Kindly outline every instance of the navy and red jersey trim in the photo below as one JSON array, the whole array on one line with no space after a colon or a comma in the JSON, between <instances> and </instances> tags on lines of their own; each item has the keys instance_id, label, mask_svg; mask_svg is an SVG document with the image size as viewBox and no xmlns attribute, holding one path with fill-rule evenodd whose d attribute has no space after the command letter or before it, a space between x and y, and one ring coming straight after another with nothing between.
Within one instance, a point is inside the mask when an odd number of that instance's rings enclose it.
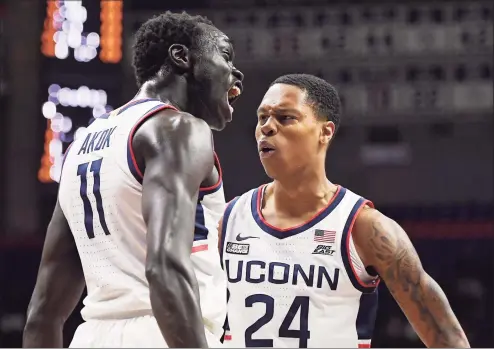
<instances>
[{"instance_id":1,"label":"navy and red jersey trim","mask_svg":"<svg viewBox=\"0 0 494 349\"><path fill-rule=\"evenodd\" d=\"M192 249L192 253L202 252L203 251L207 251L209 249L209 245L207 244L203 244L201 245L193 246Z\"/></svg>"},{"instance_id":2,"label":"navy and red jersey trim","mask_svg":"<svg viewBox=\"0 0 494 349\"><path fill-rule=\"evenodd\" d=\"M240 196L237 196L228 203L225 210L222 220L222 226L220 239L219 243L220 247L219 251L220 255L220 260L222 268L224 268L224 263L223 258L225 242L227 229L228 222L232 211Z\"/></svg>"},{"instance_id":3,"label":"navy and red jersey trim","mask_svg":"<svg viewBox=\"0 0 494 349\"><path fill-rule=\"evenodd\" d=\"M279 239L284 239L301 233L311 228L329 215L339 204L345 195L346 189L340 186L339 185L336 192L326 206L324 207L311 218L307 221L294 227L281 229L272 225L265 220L261 212L261 204L262 193L267 184L265 184L254 191L251 200L251 209L252 215L255 221L260 228L267 233Z\"/></svg>"},{"instance_id":4,"label":"navy and red jersey trim","mask_svg":"<svg viewBox=\"0 0 494 349\"><path fill-rule=\"evenodd\" d=\"M119 109L116 115L118 115L120 114L131 107L145 102L151 101L155 101L162 102L158 99L154 98L146 98L142 99L135 99L130 101Z\"/></svg>"},{"instance_id":5,"label":"navy and red jersey trim","mask_svg":"<svg viewBox=\"0 0 494 349\"><path fill-rule=\"evenodd\" d=\"M194 241L208 240L207 239L209 234L209 230L206 226L204 211L204 208L202 204L202 199L198 199L198 201L196 207L195 223L194 234Z\"/></svg>"},{"instance_id":6,"label":"navy and red jersey trim","mask_svg":"<svg viewBox=\"0 0 494 349\"><path fill-rule=\"evenodd\" d=\"M207 195L211 194L219 190L222 186L223 181L222 180L222 176L223 176L220 162L216 152L213 152L214 158L214 164L216 168L218 171L218 180L214 185L207 187L201 187L199 191L199 199L202 200L206 194Z\"/></svg>"},{"instance_id":7,"label":"navy and red jersey trim","mask_svg":"<svg viewBox=\"0 0 494 349\"><path fill-rule=\"evenodd\" d=\"M69 152L71 148L74 143L73 141L72 143L70 143L65 152L63 156L61 168L59 182L60 183L62 179L63 170L64 168L65 162L69 154Z\"/></svg>"},{"instance_id":8,"label":"navy and red jersey trim","mask_svg":"<svg viewBox=\"0 0 494 349\"><path fill-rule=\"evenodd\" d=\"M136 132L139 128L147 119L155 114L160 111L165 109L178 110L173 106L169 104L160 104L153 107L140 118L132 128L128 138L127 149L127 160L130 171L136 180L141 184L143 179L143 171L140 170L137 164L134 152L132 147L132 143L134 136ZM128 104L123 108L121 109L117 115L121 113L123 110L140 103L148 101L154 99L149 99L147 100L139 100Z\"/></svg>"},{"instance_id":9,"label":"navy and red jersey trim","mask_svg":"<svg viewBox=\"0 0 494 349\"><path fill-rule=\"evenodd\" d=\"M370 342L372 338L377 314L378 302L378 291L369 294L363 293L361 294L359 303L359 307L356 320L356 326L359 343L358 344L358 348L370 348Z\"/></svg>"},{"instance_id":10,"label":"navy and red jersey trim","mask_svg":"<svg viewBox=\"0 0 494 349\"><path fill-rule=\"evenodd\" d=\"M71 148L73 144L73 143L74 142L70 143L65 152L63 157L62 162L61 170L63 171L63 168L66 160L69 153L69 151Z\"/></svg>"},{"instance_id":11,"label":"navy and red jersey trim","mask_svg":"<svg viewBox=\"0 0 494 349\"><path fill-rule=\"evenodd\" d=\"M202 202L205 196L213 193L218 191L222 186L222 172L218 157L214 152L214 157L215 167L217 168L219 177L217 182L212 186L208 187L200 188L198 197L198 201L196 207L195 225L194 236L194 241L207 240L209 233L210 233L205 223L204 208Z\"/></svg>"},{"instance_id":12,"label":"navy and red jersey trim","mask_svg":"<svg viewBox=\"0 0 494 349\"><path fill-rule=\"evenodd\" d=\"M374 206L372 202L361 197L355 204L350 213L343 230L341 248L341 255L347 273L353 286L362 293L373 293L379 285L380 279L378 278L374 280L370 283L366 283L360 279L356 272L353 264L351 261L350 250L351 232L357 217L361 210L367 205L373 208Z\"/></svg>"}]
</instances>

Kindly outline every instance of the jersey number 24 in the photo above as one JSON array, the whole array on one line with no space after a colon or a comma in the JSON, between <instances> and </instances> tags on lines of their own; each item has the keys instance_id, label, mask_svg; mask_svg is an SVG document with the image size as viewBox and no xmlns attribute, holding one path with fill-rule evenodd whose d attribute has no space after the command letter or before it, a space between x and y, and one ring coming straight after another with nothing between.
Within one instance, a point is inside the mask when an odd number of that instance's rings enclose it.
<instances>
[{"instance_id":1,"label":"jersey number 24","mask_svg":"<svg viewBox=\"0 0 494 349\"><path fill-rule=\"evenodd\" d=\"M309 297L303 296L296 296L279 328L278 335L279 337L288 338L299 338L299 348L307 348L308 340L310 337L310 332L308 329L309 303ZM274 313L274 298L265 294L254 294L245 299L245 307L251 307L256 303L264 303L266 308L265 314L245 330L245 343L246 347L273 347L273 339L253 339L252 335L273 319ZM289 329L296 315L300 309L300 326L299 330Z\"/></svg>"}]
</instances>

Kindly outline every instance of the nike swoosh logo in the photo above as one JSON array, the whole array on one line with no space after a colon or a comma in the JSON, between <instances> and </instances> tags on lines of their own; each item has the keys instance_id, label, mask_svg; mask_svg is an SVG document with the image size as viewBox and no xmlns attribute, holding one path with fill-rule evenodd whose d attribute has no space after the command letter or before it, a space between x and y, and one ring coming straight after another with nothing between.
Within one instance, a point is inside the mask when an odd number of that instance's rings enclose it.
<instances>
[{"instance_id":1,"label":"nike swoosh logo","mask_svg":"<svg viewBox=\"0 0 494 349\"><path fill-rule=\"evenodd\" d=\"M239 233L236 237L236 240L239 241L244 241L248 239L259 239L259 237L252 236L248 236L242 237Z\"/></svg>"}]
</instances>

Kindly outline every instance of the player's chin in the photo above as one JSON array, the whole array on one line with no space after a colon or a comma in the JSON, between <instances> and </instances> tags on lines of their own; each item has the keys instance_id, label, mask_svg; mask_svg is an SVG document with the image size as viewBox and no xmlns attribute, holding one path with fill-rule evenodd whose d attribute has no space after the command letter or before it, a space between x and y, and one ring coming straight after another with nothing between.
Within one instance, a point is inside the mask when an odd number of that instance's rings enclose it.
<instances>
[{"instance_id":1,"label":"player's chin","mask_svg":"<svg viewBox=\"0 0 494 349\"><path fill-rule=\"evenodd\" d=\"M215 123L217 124L213 129L220 131L224 129L228 123L232 121L232 112L230 108L229 104L227 104L220 106L220 107L216 115L217 115L216 121Z\"/></svg>"},{"instance_id":2,"label":"player's chin","mask_svg":"<svg viewBox=\"0 0 494 349\"><path fill-rule=\"evenodd\" d=\"M269 161L263 161L263 159L261 159L261 162L264 168L266 174L269 178L274 179L276 178L276 173L275 169L272 168L272 166L270 166Z\"/></svg>"},{"instance_id":3,"label":"player's chin","mask_svg":"<svg viewBox=\"0 0 494 349\"><path fill-rule=\"evenodd\" d=\"M210 124L210 128L213 130L217 131L221 131L225 129L228 122L226 117L222 117L221 115L217 115L219 116Z\"/></svg>"},{"instance_id":4,"label":"player's chin","mask_svg":"<svg viewBox=\"0 0 494 349\"><path fill-rule=\"evenodd\" d=\"M215 104L215 105L208 108L208 116L207 120L209 125L212 130L219 131L223 130L226 126L228 122L232 121L232 116L229 107L222 105L225 103Z\"/></svg>"},{"instance_id":5,"label":"player's chin","mask_svg":"<svg viewBox=\"0 0 494 349\"><path fill-rule=\"evenodd\" d=\"M227 122L223 120L217 120L214 124L210 126L212 130L217 131L221 131L225 129L226 127Z\"/></svg>"}]
</instances>

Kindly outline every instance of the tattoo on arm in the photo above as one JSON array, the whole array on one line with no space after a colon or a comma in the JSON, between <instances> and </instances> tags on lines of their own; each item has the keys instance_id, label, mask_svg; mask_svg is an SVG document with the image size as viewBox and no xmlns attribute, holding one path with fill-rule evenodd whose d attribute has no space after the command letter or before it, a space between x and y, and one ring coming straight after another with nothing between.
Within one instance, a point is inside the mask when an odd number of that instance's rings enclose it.
<instances>
[{"instance_id":1,"label":"tattoo on arm","mask_svg":"<svg viewBox=\"0 0 494 349\"><path fill-rule=\"evenodd\" d=\"M388 288L423 341L429 347L469 347L468 341L440 286L425 272L418 256L408 236L398 224L390 219L380 214L372 220L372 227L365 252L373 251L368 255L372 266L376 269L385 282Z\"/></svg>"}]
</instances>

